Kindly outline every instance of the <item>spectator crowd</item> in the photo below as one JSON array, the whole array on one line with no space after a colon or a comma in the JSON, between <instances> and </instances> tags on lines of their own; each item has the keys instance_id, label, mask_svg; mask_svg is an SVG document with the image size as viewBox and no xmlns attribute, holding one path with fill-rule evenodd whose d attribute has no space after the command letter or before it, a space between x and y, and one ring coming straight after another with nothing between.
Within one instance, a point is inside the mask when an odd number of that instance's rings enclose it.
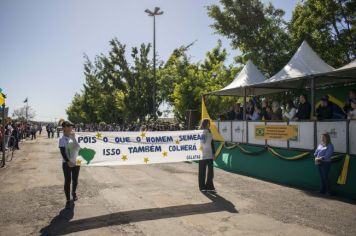
<instances>
[{"instance_id":1,"label":"spectator crowd","mask_svg":"<svg viewBox=\"0 0 356 236\"><path fill-rule=\"evenodd\" d=\"M251 98L246 104L246 119L254 121L268 120L275 121L292 121L315 120L325 120L348 119L356 119L356 91L352 89L349 93L349 97L342 108L330 100L328 95L323 96L320 100L315 112L315 116L312 116L312 108L306 95L302 94L299 97L298 104L295 104L293 100L289 100L283 104L277 101L272 101L271 103L266 99L260 101L255 98ZM219 120L243 120L243 105L238 103L233 106L231 106L229 111L220 115Z\"/></svg>"}]
</instances>

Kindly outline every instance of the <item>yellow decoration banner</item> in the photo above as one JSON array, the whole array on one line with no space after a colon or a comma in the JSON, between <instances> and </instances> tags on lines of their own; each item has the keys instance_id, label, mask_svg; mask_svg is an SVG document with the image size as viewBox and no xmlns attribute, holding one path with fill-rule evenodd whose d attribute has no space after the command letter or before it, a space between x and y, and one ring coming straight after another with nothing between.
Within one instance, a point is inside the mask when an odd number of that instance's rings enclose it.
<instances>
[{"instance_id":1,"label":"yellow decoration banner","mask_svg":"<svg viewBox=\"0 0 356 236\"><path fill-rule=\"evenodd\" d=\"M255 125L255 138L258 139L262 139L267 140L271 139L274 140L285 140L294 139L294 140L298 139L299 132L298 127L297 125Z\"/></svg>"}]
</instances>

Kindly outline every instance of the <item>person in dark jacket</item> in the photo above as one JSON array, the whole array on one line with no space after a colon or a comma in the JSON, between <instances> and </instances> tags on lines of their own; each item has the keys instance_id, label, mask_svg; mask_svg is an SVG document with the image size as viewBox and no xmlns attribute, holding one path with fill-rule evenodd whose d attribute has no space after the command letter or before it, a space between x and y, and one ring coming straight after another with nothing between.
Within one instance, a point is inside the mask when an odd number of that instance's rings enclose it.
<instances>
[{"instance_id":1,"label":"person in dark jacket","mask_svg":"<svg viewBox=\"0 0 356 236\"><path fill-rule=\"evenodd\" d=\"M235 118L235 111L234 106L231 106L230 109L231 110L227 112L227 119L230 120L234 120Z\"/></svg>"},{"instance_id":2,"label":"person in dark jacket","mask_svg":"<svg viewBox=\"0 0 356 236\"><path fill-rule=\"evenodd\" d=\"M311 106L307 99L306 95L302 94L301 96L300 94L299 101L298 110L294 119L295 120L308 120L310 119L311 111Z\"/></svg>"},{"instance_id":3,"label":"person in dark jacket","mask_svg":"<svg viewBox=\"0 0 356 236\"><path fill-rule=\"evenodd\" d=\"M325 96L321 98L321 103L316 110L317 119L319 120L323 120L332 119L333 115L333 109L331 105L328 101L327 96L326 98Z\"/></svg>"},{"instance_id":4,"label":"person in dark jacket","mask_svg":"<svg viewBox=\"0 0 356 236\"><path fill-rule=\"evenodd\" d=\"M234 108L235 114L235 120L243 120L243 108L242 110L241 105L242 104L238 103L236 104L235 105L235 110Z\"/></svg>"},{"instance_id":5,"label":"person in dark jacket","mask_svg":"<svg viewBox=\"0 0 356 236\"><path fill-rule=\"evenodd\" d=\"M263 100L262 103L261 116L262 120L269 120L271 119L270 115L271 111L271 109L268 104L268 101L267 100Z\"/></svg>"}]
</instances>

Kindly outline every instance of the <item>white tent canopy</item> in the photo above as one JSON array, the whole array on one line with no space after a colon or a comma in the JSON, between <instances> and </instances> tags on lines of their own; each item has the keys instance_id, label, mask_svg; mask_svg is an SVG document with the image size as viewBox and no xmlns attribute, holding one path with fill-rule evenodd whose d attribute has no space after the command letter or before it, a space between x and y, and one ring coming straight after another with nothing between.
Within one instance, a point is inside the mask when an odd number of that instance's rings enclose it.
<instances>
[{"instance_id":1,"label":"white tent canopy","mask_svg":"<svg viewBox=\"0 0 356 236\"><path fill-rule=\"evenodd\" d=\"M329 72L335 69L329 65L322 60L308 44L305 40L303 42L289 62L276 74L264 82L266 83L286 80L301 77L323 73Z\"/></svg>"},{"instance_id":2,"label":"white tent canopy","mask_svg":"<svg viewBox=\"0 0 356 236\"><path fill-rule=\"evenodd\" d=\"M218 91L215 91L208 94L210 94L224 96L244 96L244 88L247 86L255 84L265 82L266 78L258 69L253 63L250 59L246 64L235 79L228 85L224 88Z\"/></svg>"}]
</instances>

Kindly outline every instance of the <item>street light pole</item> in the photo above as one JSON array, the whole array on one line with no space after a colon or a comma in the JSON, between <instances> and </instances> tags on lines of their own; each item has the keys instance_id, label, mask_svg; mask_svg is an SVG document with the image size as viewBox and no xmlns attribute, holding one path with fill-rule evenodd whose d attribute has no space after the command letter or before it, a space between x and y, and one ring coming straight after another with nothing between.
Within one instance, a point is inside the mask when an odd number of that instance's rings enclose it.
<instances>
[{"instance_id":1,"label":"street light pole","mask_svg":"<svg viewBox=\"0 0 356 236\"><path fill-rule=\"evenodd\" d=\"M162 15L163 13L164 12L159 10L161 9L159 7L155 7L153 11L146 9L145 11L148 15L153 17L153 101L152 99L153 105L153 116L156 117L156 37L155 16Z\"/></svg>"}]
</instances>

